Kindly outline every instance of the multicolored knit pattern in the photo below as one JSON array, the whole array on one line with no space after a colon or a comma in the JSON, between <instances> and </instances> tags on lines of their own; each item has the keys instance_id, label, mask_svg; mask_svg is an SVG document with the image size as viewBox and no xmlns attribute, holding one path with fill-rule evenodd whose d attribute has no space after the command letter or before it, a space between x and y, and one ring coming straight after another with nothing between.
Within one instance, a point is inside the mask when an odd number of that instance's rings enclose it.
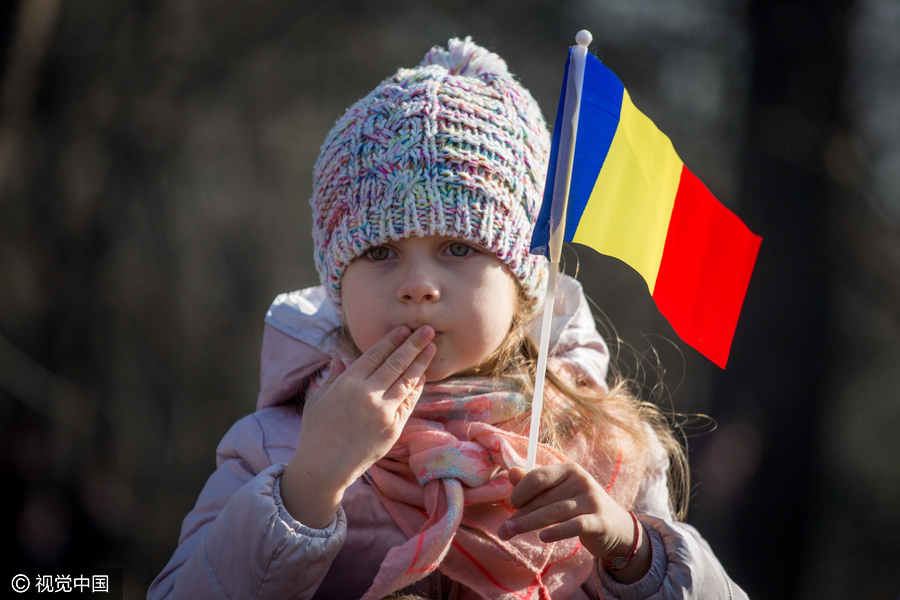
<instances>
[{"instance_id":1,"label":"multicolored knit pattern","mask_svg":"<svg viewBox=\"0 0 900 600\"><path fill-rule=\"evenodd\" d=\"M411 236L445 235L482 245L507 264L536 308L545 280L545 258L529 254L531 232L542 195L550 144L548 129L537 104L529 92L508 73L504 60L467 39L450 39L447 49L435 46L415 69L401 69L348 109L327 136L314 169L313 232L316 265L324 288L336 306L340 307L341 278L348 263L372 247Z\"/></svg>"}]
</instances>

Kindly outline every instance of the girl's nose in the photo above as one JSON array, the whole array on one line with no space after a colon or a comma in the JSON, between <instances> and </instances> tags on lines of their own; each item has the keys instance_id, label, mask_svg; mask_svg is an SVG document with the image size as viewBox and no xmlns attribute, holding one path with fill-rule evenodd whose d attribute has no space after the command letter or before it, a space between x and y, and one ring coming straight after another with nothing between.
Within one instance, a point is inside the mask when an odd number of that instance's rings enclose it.
<instances>
[{"instance_id":1,"label":"girl's nose","mask_svg":"<svg viewBox=\"0 0 900 600\"><path fill-rule=\"evenodd\" d=\"M422 265L413 265L405 275L401 284L398 290L397 297L402 302L434 302L440 299L441 293L435 277Z\"/></svg>"}]
</instances>

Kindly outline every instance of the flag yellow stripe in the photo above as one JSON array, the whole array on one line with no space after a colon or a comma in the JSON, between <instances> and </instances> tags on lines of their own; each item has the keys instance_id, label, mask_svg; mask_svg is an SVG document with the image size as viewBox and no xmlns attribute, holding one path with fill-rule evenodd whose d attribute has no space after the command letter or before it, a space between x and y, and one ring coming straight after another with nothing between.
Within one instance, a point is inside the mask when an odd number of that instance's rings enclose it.
<instances>
[{"instance_id":1,"label":"flag yellow stripe","mask_svg":"<svg viewBox=\"0 0 900 600\"><path fill-rule=\"evenodd\" d=\"M636 108L625 89L623 97L619 123L611 145L572 240L589 246L601 253L619 258L640 273L647 283L651 294L654 290L675 198L679 184L683 165L669 139L642 113Z\"/></svg>"}]
</instances>

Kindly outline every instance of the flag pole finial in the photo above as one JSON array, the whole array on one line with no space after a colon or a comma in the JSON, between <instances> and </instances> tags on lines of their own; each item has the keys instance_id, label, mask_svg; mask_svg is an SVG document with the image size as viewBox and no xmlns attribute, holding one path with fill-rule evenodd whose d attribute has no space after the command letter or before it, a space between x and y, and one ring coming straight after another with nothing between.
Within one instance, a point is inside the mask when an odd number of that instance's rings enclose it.
<instances>
[{"instance_id":1,"label":"flag pole finial","mask_svg":"<svg viewBox=\"0 0 900 600\"><path fill-rule=\"evenodd\" d=\"M588 30L584 29L578 32L575 37L576 42L578 45L587 48L592 41L592 34Z\"/></svg>"}]
</instances>

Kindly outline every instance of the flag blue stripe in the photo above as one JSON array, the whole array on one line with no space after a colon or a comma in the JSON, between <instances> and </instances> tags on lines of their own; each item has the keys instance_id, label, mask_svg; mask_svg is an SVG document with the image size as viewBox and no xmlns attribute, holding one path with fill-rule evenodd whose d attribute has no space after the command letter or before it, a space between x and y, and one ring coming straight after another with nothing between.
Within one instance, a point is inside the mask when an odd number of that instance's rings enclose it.
<instances>
[{"instance_id":1,"label":"flag blue stripe","mask_svg":"<svg viewBox=\"0 0 900 600\"><path fill-rule=\"evenodd\" d=\"M616 75L601 63L599 59L588 53L586 59L573 168L567 209L565 241L571 242L578 227L580 220L608 153L619 123L624 87Z\"/></svg>"},{"instance_id":2,"label":"flag blue stripe","mask_svg":"<svg viewBox=\"0 0 900 600\"><path fill-rule=\"evenodd\" d=\"M541 208L533 230L530 251L533 254L545 255L549 259L550 219L553 190L555 178L566 95L569 68L571 57L571 47L565 65L562 88L553 130L552 141L547 175Z\"/></svg>"}]
</instances>

